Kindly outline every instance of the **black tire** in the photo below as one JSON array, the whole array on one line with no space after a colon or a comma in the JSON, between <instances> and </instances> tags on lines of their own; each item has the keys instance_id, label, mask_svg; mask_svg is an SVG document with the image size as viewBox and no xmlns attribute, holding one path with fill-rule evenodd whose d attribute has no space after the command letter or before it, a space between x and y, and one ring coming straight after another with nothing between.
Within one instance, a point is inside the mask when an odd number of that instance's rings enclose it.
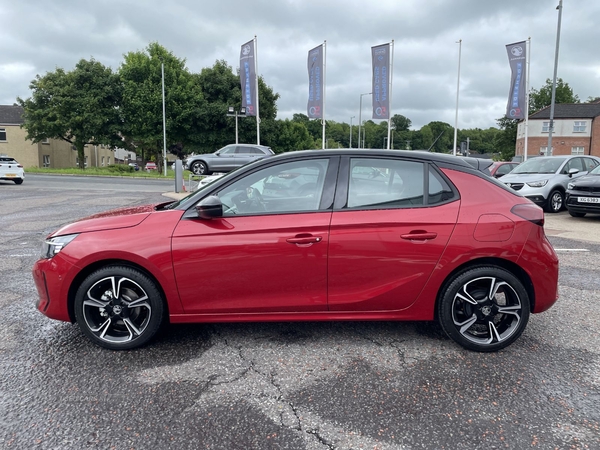
<instances>
[{"instance_id":1,"label":"black tire","mask_svg":"<svg viewBox=\"0 0 600 450\"><path fill-rule=\"evenodd\" d=\"M559 190L553 190L548 198L545 210L550 213L558 213L563 209L564 205L564 194Z\"/></svg>"},{"instance_id":2,"label":"black tire","mask_svg":"<svg viewBox=\"0 0 600 450\"><path fill-rule=\"evenodd\" d=\"M20 178L22 179L15 179L13 180L15 184L19 185L23 183L24 181L24 179Z\"/></svg>"},{"instance_id":3,"label":"black tire","mask_svg":"<svg viewBox=\"0 0 600 450\"><path fill-rule=\"evenodd\" d=\"M580 218L585 216L587 214L585 213L576 212L569 210L568 209L569 214L573 217Z\"/></svg>"},{"instance_id":4,"label":"black tire","mask_svg":"<svg viewBox=\"0 0 600 450\"><path fill-rule=\"evenodd\" d=\"M444 285L438 305L438 321L448 336L466 349L482 352L491 352L501 350L515 341L524 331L530 316L530 299L522 283L511 273L498 267L490 266L479 266L457 274ZM490 298L492 291L495 295Z\"/></svg>"},{"instance_id":5,"label":"black tire","mask_svg":"<svg viewBox=\"0 0 600 450\"><path fill-rule=\"evenodd\" d=\"M209 175L210 173L206 164L202 161L196 161L191 164L190 168L191 172L195 174L196 175Z\"/></svg>"},{"instance_id":6,"label":"black tire","mask_svg":"<svg viewBox=\"0 0 600 450\"><path fill-rule=\"evenodd\" d=\"M152 280L137 270L129 267L121 266L107 266L89 275L78 288L75 299L74 306L76 320L84 334L97 345L114 350L123 350L135 348L144 345L156 334L163 322L165 311L162 295Z\"/></svg>"}]
</instances>

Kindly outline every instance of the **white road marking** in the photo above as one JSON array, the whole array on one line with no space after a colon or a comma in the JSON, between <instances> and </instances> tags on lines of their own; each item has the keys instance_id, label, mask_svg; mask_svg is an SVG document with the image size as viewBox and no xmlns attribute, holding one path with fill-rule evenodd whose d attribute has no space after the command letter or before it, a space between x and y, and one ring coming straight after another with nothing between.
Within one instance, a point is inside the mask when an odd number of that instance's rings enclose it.
<instances>
[{"instance_id":1,"label":"white road marking","mask_svg":"<svg viewBox=\"0 0 600 450\"><path fill-rule=\"evenodd\" d=\"M565 248L555 248L554 250L557 252L588 252L591 250L587 249L583 249L571 248L573 249Z\"/></svg>"}]
</instances>

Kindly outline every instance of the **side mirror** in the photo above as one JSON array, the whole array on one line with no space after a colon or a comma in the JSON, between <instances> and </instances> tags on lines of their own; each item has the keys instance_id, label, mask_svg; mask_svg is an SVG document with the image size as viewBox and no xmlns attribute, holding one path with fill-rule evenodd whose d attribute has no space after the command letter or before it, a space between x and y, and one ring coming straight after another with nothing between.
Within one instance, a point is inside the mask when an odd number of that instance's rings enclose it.
<instances>
[{"instance_id":1,"label":"side mirror","mask_svg":"<svg viewBox=\"0 0 600 450\"><path fill-rule=\"evenodd\" d=\"M219 218L223 216L223 206L221 201L219 197L215 195L206 198L197 204L195 208L199 218L202 219L209 220L215 218Z\"/></svg>"},{"instance_id":2,"label":"side mirror","mask_svg":"<svg viewBox=\"0 0 600 450\"><path fill-rule=\"evenodd\" d=\"M572 169L569 169L568 173L569 177L571 177L575 174L579 172L579 169L575 168L570 168Z\"/></svg>"}]
</instances>

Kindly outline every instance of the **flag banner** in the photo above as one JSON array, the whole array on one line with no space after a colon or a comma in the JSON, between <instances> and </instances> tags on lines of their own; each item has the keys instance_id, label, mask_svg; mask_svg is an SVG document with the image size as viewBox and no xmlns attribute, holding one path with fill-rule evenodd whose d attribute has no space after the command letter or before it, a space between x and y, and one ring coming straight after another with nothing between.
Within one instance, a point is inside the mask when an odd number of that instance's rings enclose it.
<instances>
[{"instance_id":1,"label":"flag banner","mask_svg":"<svg viewBox=\"0 0 600 450\"><path fill-rule=\"evenodd\" d=\"M508 57L512 73L509 97L507 108L506 117L512 119L524 119L526 110L526 42L524 41L507 45L506 46Z\"/></svg>"},{"instance_id":2,"label":"flag banner","mask_svg":"<svg viewBox=\"0 0 600 450\"><path fill-rule=\"evenodd\" d=\"M255 54L254 44L254 40L252 40L242 45L240 56L240 79L242 95L242 106L246 108L246 115L251 116L256 116L257 95L256 88Z\"/></svg>"},{"instance_id":3,"label":"flag banner","mask_svg":"<svg viewBox=\"0 0 600 450\"><path fill-rule=\"evenodd\" d=\"M389 119L389 88L390 74L390 43L372 47L372 72L373 70L372 85L373 119Z\"/></svg>"},{"instance_id":4,"label":"flag banner","mask_svg":"<svg viewBox=\"0 0 600 450\"><path fill-rule=\"evenodd\" d=\"M309 118L322 118L323 102L323 51L323 43L308 52L308 60L307 65L309 80L309 93L307 107L307 114Z\"/></svg>"}]
</instances>

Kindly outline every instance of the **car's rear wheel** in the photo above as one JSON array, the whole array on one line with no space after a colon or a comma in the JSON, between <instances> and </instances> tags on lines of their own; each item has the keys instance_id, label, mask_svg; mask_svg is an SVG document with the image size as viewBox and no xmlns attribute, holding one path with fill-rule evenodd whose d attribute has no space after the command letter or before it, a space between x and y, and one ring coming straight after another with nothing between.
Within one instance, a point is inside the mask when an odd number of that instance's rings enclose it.
<instances>
[{"instance_id":1,"label":"car's rear wheel","mask_svg":"<svg viewBox=\"0 0 600 450\"><path fill-rule=\"evenodd\" d=\"M19 179L15 179L13 180L15 184L19 185L23 183L24 181L24 179L20 178Z\"/></svg>"},{"instance_id":2,"label":"car's rear wheel","mask_svg":"<svg viewBox=\"0 0 600 450\"><path fill-rule=\"evenodd\" d=\"M89 275L80 286L76 294L74 306L76 319L83 332L94 342L103 347L115 350L131 349L147 343L156 333L162 324L164 315L164 302L161 294L152 280L137 270L129 267L121 266L107 266Z\"/></svg>"},{"instance_id":3,"label":"car's rear wheel","mask_svg":"<svg viewBox=\"0 0 600 450\"><path fill-rule=\"evenodd\" d=\"M553 190L548 198L546 206L546 211L550 213L557 213L561 211L563 207L564 203L564 197L563 193L559 190Z\"/></svg>"},{"instance_id":4,"label":"car's rear wheel","mask_svg":"<svg viewBox=\"0 0 600 450\"><path fill-rule=\"evenodd\" d=\"M575 212L570 210L568 211L571 216L574 217L580 218L585 216L587 214L585 213Z\"/></svg>"},{"instance_id":5,"label":"car's rear wheel","mask_svg":"<svg viewBox=\"0 0 600 450\"><path fill-rule=\"evenodd\" d=\"M488 266L479 266L458 274L445 285L438 306L438 316L440 324L448 336L463 347L474 351L489 352L500 350L511 344L521 335L527 324L530 313L530 304L529 297L522 283L511 273L498 267Z\"/></svg>"},{"instance_id":6,"label":"car's rear wheel","mask_svg":"<svg viewBox=\"0 0 600 450\"><path fill-rule=\"evenodd\" d=\"M202 161L195 161L191 166L190 168L192 172L196 175L209 175L210 173L206 164Z\"/></svg>"}]
</instances>

